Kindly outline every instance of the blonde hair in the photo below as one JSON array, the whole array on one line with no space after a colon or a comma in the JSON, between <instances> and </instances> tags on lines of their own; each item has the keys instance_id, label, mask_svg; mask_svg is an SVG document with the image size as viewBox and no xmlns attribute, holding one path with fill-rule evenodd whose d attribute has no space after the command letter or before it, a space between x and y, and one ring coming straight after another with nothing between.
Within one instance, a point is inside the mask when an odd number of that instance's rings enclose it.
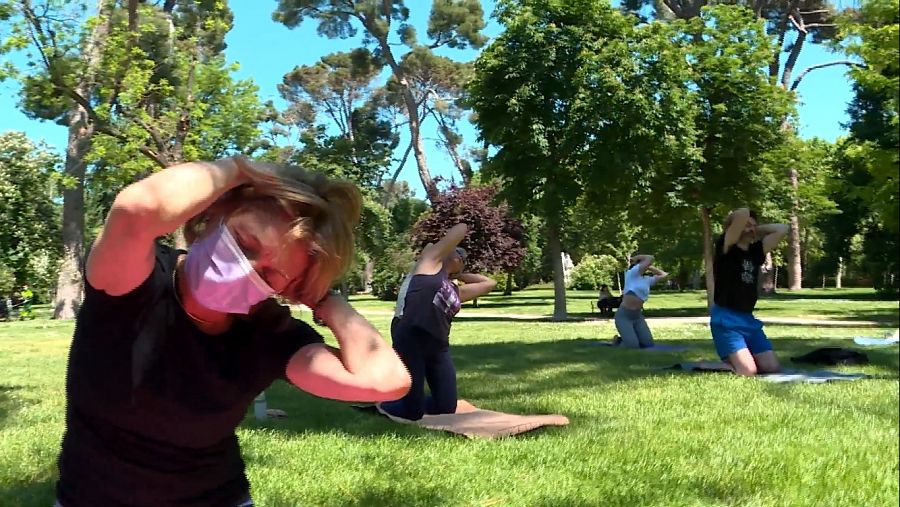
<instances>
[{"instance_id":1,"label":"blonde hair","mask_svg":"<svg viewBox=\"0 0 900 507\"><path fill-rule=\"evenodd\" d=\"M185 238L190 244L207 231L236 212L252 207L261 208L269 212L282 213L291 223L286 239L290 241L302 241L307 243L310 263L299 284L291 287L291 293L281 295L294 302L314 303L323 298L335 281L344 275L354 259L354 229L359 223L362 199L357 187L351 183L329 178L323 174L307 171L299 167L253 162L249 164L242 164L242 168L249 176L251 183L236 188L226 193L205 210L188 221L184 227Z\"/></svg>"}]
</instances>

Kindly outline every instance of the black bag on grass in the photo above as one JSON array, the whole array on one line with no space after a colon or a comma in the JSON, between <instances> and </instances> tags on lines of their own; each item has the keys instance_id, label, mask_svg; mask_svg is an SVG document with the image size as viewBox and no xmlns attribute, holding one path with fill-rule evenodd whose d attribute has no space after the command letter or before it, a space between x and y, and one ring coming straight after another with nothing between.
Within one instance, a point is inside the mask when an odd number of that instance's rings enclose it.
<instances>
[{"instance_id":1,"label":"black bag on grass","mask_svg":"<svg viewBox=\"0 0 900 507\"><path fill-rule=\"evenodd\" d=\"M865 353L854 350L837 347L824 347L812 351L801 356L791 358L792 362L831 366L840 365L863 365L868 364L869 360Z\"/></svg>"}]
</instances>

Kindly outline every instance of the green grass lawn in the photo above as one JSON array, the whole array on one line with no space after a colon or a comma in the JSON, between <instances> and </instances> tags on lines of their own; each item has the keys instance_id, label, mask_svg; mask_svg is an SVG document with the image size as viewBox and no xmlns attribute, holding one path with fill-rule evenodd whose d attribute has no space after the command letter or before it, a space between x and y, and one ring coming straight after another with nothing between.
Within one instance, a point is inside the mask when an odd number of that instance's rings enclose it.
<instances>
[{"instance_id":1,"label":"green grass lawn","mask_svg":"<svg viewBox=\"0 0 900 507\"><path fill-rule=\"evenodd\" d=\"M757 305L757 316L794 317L829 320L873 320L896 326L898 317L898 299L880 300L873 289L805 289L793 292L782 291L775 295L762 298ZM464 305L463 310L470 313L506 313L520 315L553 315L553 289L540 288L518 291L507 297L494 293L479 299L477 309L471 302ZM646 304L644 313L650 317L688 317L708 315L705 291L670 292L655 290ZM592 309L591 305L598 299L595 291L567 291L567 307L570 317L590 317ZM358 295L351 298L355 306L362 310L388 312L393 310L394 303L380 301L369 295Z\"/></svg>"},{"instance_id":2,"label":"green grass lawn","mask_svg":"<svg viewBox=\"0 0 900 507\"><path fill-rule=\"evenodd\" d=\"M270 407L287 410L289 418L260 424L249 417L238 431L258 506L326 505L443 506L702 506L897 506L900 421L898 406L898 348L866 349L872 364L841 371L864 371L884 378L839 384L782 386L725 374L691 374L662 371L657 368L685 360L715 358L705 325L654 325L657 340L695 347L679 353L629 351L593 346L591 341L609 338L614 332L611 322L515 322L499 320L459 320L451 333L461 396L484 408L520 413L559 413L569 416L571 425L498 441L471 440L397 424L350 409L346 404L316 399L279 382L267 392ZM43 320L0 324L0 505L51 506L56 456L63 425L65 360L73 324ZM854 335L880 336L887 328L820 328L804 326L767 326L767 330L783 360L824 345L851 346ZM793 310L842 319L882 303L843 294L806 303L790 299L765 301L764 315L794 315ZM650 301L673 308L694 306L697 294L656 296ZM483 301L481 312L514 311L520 306L502 307L503 297L489 297ZM877 312L896 322L898 305L894 300ZM386 332L390 316L374 315L373 323ZM385 304L362 300L360 306L390 309ZM528 307L536 314L549 311L549 304Z\"/></svg>"}]
</instances>

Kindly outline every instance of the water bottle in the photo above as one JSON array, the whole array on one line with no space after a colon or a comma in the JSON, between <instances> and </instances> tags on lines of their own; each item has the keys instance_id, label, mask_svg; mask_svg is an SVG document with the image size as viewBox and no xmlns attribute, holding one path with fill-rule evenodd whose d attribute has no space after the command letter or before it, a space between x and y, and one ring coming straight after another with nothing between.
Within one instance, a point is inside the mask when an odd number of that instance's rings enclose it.
<instances>
[{"instance_id":1,"label":"water bottle","mask_svg":"<svg viewBox=\"0 0 900 507\"><path fill-rule=\"evenodd\" d=\"M267 404L264 390L255 398L254 403L254 414L256 419L260 421L267 419Z\"/></svg>"}]
</instances>

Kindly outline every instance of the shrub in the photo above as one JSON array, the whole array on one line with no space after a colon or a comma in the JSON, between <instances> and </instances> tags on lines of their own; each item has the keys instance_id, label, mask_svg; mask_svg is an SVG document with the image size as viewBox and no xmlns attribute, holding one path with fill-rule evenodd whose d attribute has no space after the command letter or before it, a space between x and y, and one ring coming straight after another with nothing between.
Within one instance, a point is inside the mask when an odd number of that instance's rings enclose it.
<instances>
[{"instance_id":1,"label":"shrub","mask_svg":"<svg viewBox=\"0 0 900 507\"><path fill-rule=\"evenodd\" d=\"M612 256L606 255L597 256L591 255L587 255L573 268L570 280L570 288L578 290L596 290L603 285L613 285L614 276L617 269L617 262Z\"/></svg>"}]
</instances>

